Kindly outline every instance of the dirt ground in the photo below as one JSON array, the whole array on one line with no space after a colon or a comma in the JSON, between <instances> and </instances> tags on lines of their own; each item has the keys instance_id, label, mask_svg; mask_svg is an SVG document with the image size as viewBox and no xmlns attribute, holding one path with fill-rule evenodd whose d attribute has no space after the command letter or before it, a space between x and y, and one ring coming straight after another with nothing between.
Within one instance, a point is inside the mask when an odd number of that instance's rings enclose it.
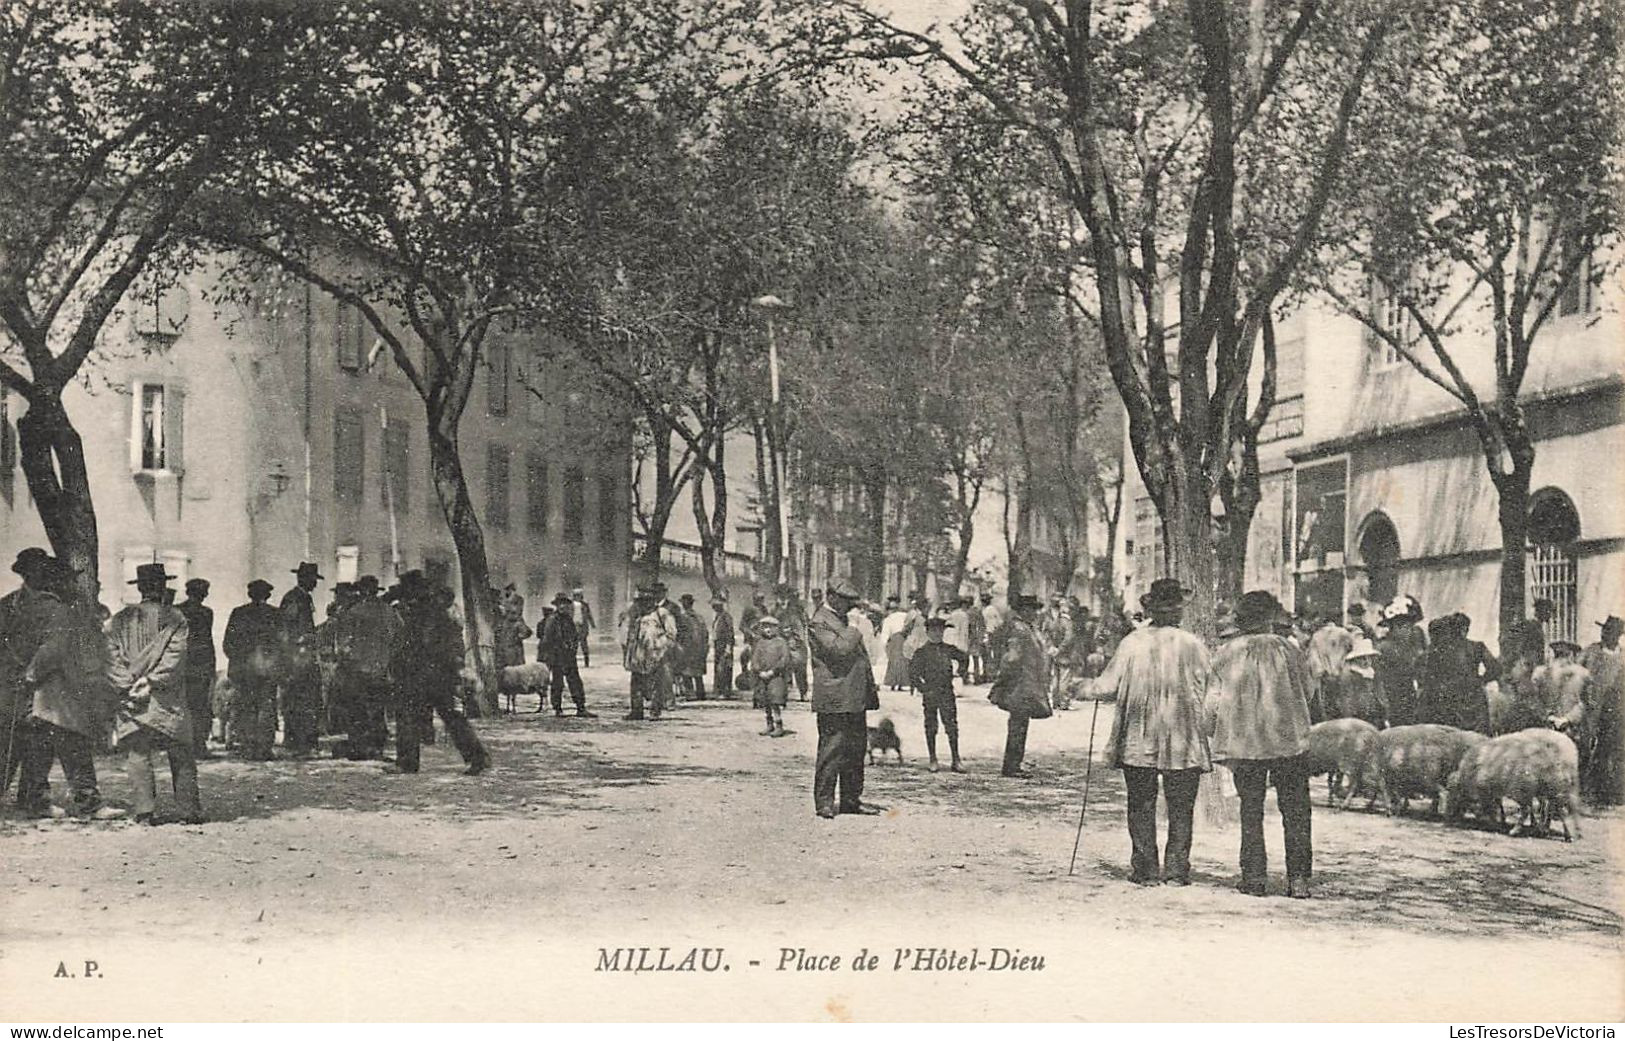
<instances>
[{"instance_id":1,"label":"dirt ground","mask_svg":"<svg viewBox=\"0 0 1625 1041\"><path fill-rule=\"evenodd\" d=\"M1625 823L1618 811L1585 817L1582 840L1516 838L1427 819L1325 809L1323 781L1316 781L1314 900L1284 899L1279 827L1267 817L1276 896L1257 900L1234 892L1237 831L1198 820L1191 888L1129 885L1121 776L1096 765L1076 875L1067 875L1081 800L1091 713L1088 704L1032 725L1027 782L998 776L1005 717L971 687L958 702L968 774L927 773L917 701L885 692L882 712L896 721L907 759L870 768L866 799L887 808L883 816L816 819L809 796L816 727L805 705L791 703L788 739L760 738L761 718L742 702L691 703L659 723L626 723L621 671L598 666L585 673L595 721L522 713L476 724L497 759L490 773L468 778L447 742L426 750L421 775L389 775L378 763L208 761L200 768L207 825L0 821L0 1017L19 1021L913 1019L1594 1021L1625 1016L1620 877ZM646 948L676 964L692 947L719 949L714 972L600 971L601 949ZM913 948L977 951L978 968L914 969ZM843 958L839 968L780 969L786 950ZM111 758L98 763L106 796L127 798L122 768ZM995 947L1044 960L1041 968L997 968ZM1099 714L1096 753L1109 729L1109 704ZM862 948L879 960L873 969L851 967Z\"/></svg>"}]
</instances>

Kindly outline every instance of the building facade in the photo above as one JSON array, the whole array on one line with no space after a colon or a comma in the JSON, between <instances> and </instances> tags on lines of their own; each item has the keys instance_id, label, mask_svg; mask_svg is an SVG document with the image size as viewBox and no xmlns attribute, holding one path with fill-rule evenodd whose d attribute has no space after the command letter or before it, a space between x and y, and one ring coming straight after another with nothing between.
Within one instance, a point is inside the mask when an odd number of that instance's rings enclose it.
<instances>
[{"instance_id":1,"label":"building facade","mask_svg":"<svg viewBox=\"0 0 1625 1041\"><path fill-rule=\"evenodd\" d=\"M220 301L213 270L206 268L160 294L138 299L107 329L84 385L68 393L66 406L84 442L99 525L102 597L110 608L135 597L130 581L139 563L161 562L179 579L209 579L219 629L254 577L273 583L276 597L292 585L291 570L303 559L317 562L326 580L317 590L319 611L335 583L371 573L387 586L400 572L417 567L460 592L456 555L431 477L423 403L357 311L287 278L267 281L242 300ZM460 428L461 463L484 530L493 586L518 585L533 619L558 590L581 586L599 621L611 621L626 601L630 546L630 426L597 419L596 387L558 381L543 345L515 335L494 336ZM0 465L0 544L7 552L46 541L13 450ZM18 397L5 401L5 443L14 445Z\"/></svg>"},{"instance_id":2,"label":"building facade","mask_svg":"<svg viewBox=\"0 0 1625 1041\"><path fill-rule=\"evenodd\" d=\"M1379 606L1400 593L1418 597L1428 618L1460 610L1473 621L1472 636L1497 646L1501 549L1497 497L1477 438L1462 407L1354 319L1311 303L1278 329L1280 390L1260 447L1262 500L1252 522L1243 588L1267 588L1300 613L1339 613L1355 601ZM1625 484L1618 461L1625 446L1621 399L1625 352L1618 308L1601 286L1585 283L1562 296L1535 344L1521 395L1535 443L1526 593L1555 604L1547 638L1587 643L1596 638L1593 622L1625 611ZM1156 510L1130 467L1133 523L1124 525L1125 595L1130 605L1163 570ZM1448 347L1477 392L1487 400L1494 396L1493 339L1488 329L1458 334Z\"/></svg>"}]
</instances>

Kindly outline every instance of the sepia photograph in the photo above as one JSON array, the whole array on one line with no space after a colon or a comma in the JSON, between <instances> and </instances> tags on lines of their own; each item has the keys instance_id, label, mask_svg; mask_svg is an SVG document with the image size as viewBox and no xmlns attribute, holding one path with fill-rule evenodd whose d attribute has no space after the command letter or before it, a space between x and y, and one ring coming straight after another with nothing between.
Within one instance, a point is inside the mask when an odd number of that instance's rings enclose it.
<instances>
[{"instance_id":1,"label":"sepia photograph","mask_svg":"<svg viewBox=\"0 0 1625 1041\"><path fill-rule=\"evenodd\" d=\"M0 973L9 1037L155 1037L186 1024L829 1023L1545 1024L1606 1038L1625 1016L1625 326L1623 7L1591 0L0 0Z\"/></svg>"}]
</instances>

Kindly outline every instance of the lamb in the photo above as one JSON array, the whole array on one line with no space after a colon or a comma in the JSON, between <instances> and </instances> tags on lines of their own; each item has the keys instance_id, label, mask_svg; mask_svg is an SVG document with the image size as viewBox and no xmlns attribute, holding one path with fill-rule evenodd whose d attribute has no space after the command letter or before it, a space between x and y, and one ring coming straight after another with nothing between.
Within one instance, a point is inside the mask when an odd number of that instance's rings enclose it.
<instances>
[{"instance_id":1,"label":"lamb","mask_svg":"<svg viewBox=\"0 0 1625 1041\"><path fill-rule=\"evenodd\" d=\"M512 716L520 693L536 693L536 711L541 711L548 694L548 680L552 680L552 674L544 664L537 661L527 661L521 666L502 666L502 673L497 681L497 690L507 701L507 710Z\"/></svg>"},{"instance_id":2,"label":"lamb","mask_svg":"<svg viewBox=\"0 0 1625 1041\"><path fill-rule=\"evenodd\" d=\"M1337 807L1344 810L1357 791L1367 779L1365 765L1379 732L1375 726L1357 717L1323 721L1310 728L1308 750L1311 775L1326 773L1328 778L1328 807L1332 804L1342 782L1347 779L1348 787Z\"/></svg>"},{"instance_id":3,"label":"lamb","mask_svg":"<svg viewBox=\"0 0 1625 1041\"><path fill-rule=\"evenodd\" d=\"M1520 807L1519 819L1510 834L1521 835L1526 825L1539 828L1543 834L1549 830L1553 804L1558 805L1565 842L1579 837L1578 750L1569 736L1547 728L1529 728L1492 739L1467 751L1448 780L1444 811L1449 819L1458 819L1470 808L1481 821L1493 818L1504 823L1503 798L1511 797Z\"/></svg>"},{"instance_id":4,"label":"lamb","mask_svg":"<svg viewBox=\"0 0 1625 1041\"><path fill-rule=\"evenodd\" d=\"M1408 797L1431 796L1433 813L1438 814L1446 782L1468 748L1488 740L1484 735L1440 724L1417 724L1392 728L1379 732L1374 742L1370 761L1376 768L1380 794L1390 817L1406 809Z\"/></svg>"}]
</instances>

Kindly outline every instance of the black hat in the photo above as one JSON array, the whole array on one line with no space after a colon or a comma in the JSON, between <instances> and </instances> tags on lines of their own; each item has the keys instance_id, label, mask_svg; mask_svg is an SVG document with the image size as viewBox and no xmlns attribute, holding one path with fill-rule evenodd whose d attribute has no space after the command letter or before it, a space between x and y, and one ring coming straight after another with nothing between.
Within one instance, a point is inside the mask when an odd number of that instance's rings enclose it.
<instances>
[{"instance_id":1,"label":"black hat","mask_svg":"<svg viewBox=\"0 0 1625 1041\"><path fill-rule=\"evenodd\" d=\"M692 605L695 599L692 593L685 593L681 595L680 600L685 606Z\"/></svg>"},{"instance_id":2,"label":"black hat","mask_svg":"<svg viewBox=\"0 0 1625 1041\"><path fill-rule=\"evenodd\" d=\"M356 583L347 581L336 582L333 588L334 596L354 594L356 591Z\"/></svg>"},{"instance_id":3,"label":"black hat","mask_svg":"<svg viewBox=\"0 0 1625 1041\"><path fill-rule=\"evenodd\" d=\"M1278 599L1267 590L1255 590L1243 594L1237 603L1234 615L1234 623L1240 630L1247 630L1271 624L1283 616L1284 610Z\"/></svg>"},{"instance_id":4,"label":"black hat","mask_svg":"<svg viewBox=\"0 0 1625 1041\"><path fill-rule=\"evenodd\" d=\"M932 617L925 620L925 628L929 631L934 630L941 631L953 625L944 618L938 617Z\"/></svg>"},{"instance_id":5,"label":"black hat","mask_svg":"<svg viewBox=\"0 0 1625 1041\"><path fill-rule=\"evenodd\" d=\"M1036 595L1021 593L1015 593L1008 598L1009 606L1014 610L1035 610L1042 606L1040 600Z\"/></svg>"},{"instance_id":6,"label":"black hat","mask_svg":"<svg viewBox=\"0 0 1625 1041\"><path fill-rule=\"evenodd\" d=\"M210 588L210 584L208 580L201 578L192 578L185 583L184 589L187 594L193 594L194 592L207 593Z\"/></svg>"},{"instance_id":7,"label":"black hat","mask_svg":"<svg viewBox=\"0 0 1625 1041\"><path fill-rule=\"evenodd\" d=\"M1549 645L1554 654L1578 655L1583 650L1578 644L1568 641L1554 641Z\"/></svg>"},{"instance_id":8,"label":"black hat","mask_svg":"<svg viewBox=\"0 0 1625 1041\"><path fill-rule=\"evenodd\" d=\"M572 604L573 600L570 594L561 591L553 598L552 603L555 605L565 605Z\"/></svg>"},{"instance_id":9,"label":"black hat","mask_svg":"<svg viewBox=\"0 0 1625 1041\"><path fill-rule=\"evenodd\" d=\"M980 598L983 603L990 603L994 598L992 593L983 591L980 595Z\"/></svg>"},{"instance_id":10,"label":"black hat","mask_svg":"<svg viewBox=\"0 0 1625 1041\"><path fill-rule=\"evenodd\" d=\"M357 591L370 595L376 594L379 588L379 579L373 575L363 575L355 581L354 587Z\"/></svg>"},{"instance_id":11,"label":"black hat","mask_svg":"<svg viewBox=\"0 0 1625 1041\"><path fill-rule=\"evenodd\" d=\"M248 595L254 600L256 591L263 591L264 595L268 598L274 587L268 582L262 579L256 579L249 582L247 587Z\"/></svg>"},{"instance_id":12,"label":"black hat","mask_svg":"<svg viewBox=\"0 0 1625 1041\"><path fill-rule=\"evenodd\" d=\"M1150 609L1154 607L1170 607L1182 605L1188 597L1188 591L1182 587L1177 580L1169 578L1160 578L1153 581L1147 593L1141 597L1142 608Z\"/></svg>"},{"instance_id":13,"label":"black hat","mask_svg":"<svg viewBox=\"0 0 1625 1041\"><path fill-rule=\"evenodd\" d=\"M19 552L12 567L12 572L21 575L35 574L50 566L51 556L44 549L37 547L28 547Z\"/></svg>"},{"instance_id":14,"label":"black hat","mask_svg":"<svg viewBox=\"0 0 1625 1041\"><path fill-rule=\"evenodd\" d=\"M167 573L163 563L148 563L139 565L136 570L136 578L125 583L131 585L137 585L149 582L158 582L167 583L173 581L176 576Z\"/></svg>"},{"instance_id":15,"label":"black hat","mask_svg":"<svg viewBox=\"0 0 1625 1041\"><path fill-rule=\"evenodd\" d=\"M301 562L291 573L301 577L310 576L320 580L324 579L324 576L320 574L319 569L317 564L313 562Z\"/></svg>"},{"instance_id":16,"label":"black hat","mask_svg":"<svg viewBox=\"0 0 1625 1041\"><path fill-rule=\"evenodd\" d=\"M1609 629L1620 630L1625 629L1625 621L1618 616L1610 615L1605 619L1594 624L1604 629Z\"/></svg>"}]
</instances>

